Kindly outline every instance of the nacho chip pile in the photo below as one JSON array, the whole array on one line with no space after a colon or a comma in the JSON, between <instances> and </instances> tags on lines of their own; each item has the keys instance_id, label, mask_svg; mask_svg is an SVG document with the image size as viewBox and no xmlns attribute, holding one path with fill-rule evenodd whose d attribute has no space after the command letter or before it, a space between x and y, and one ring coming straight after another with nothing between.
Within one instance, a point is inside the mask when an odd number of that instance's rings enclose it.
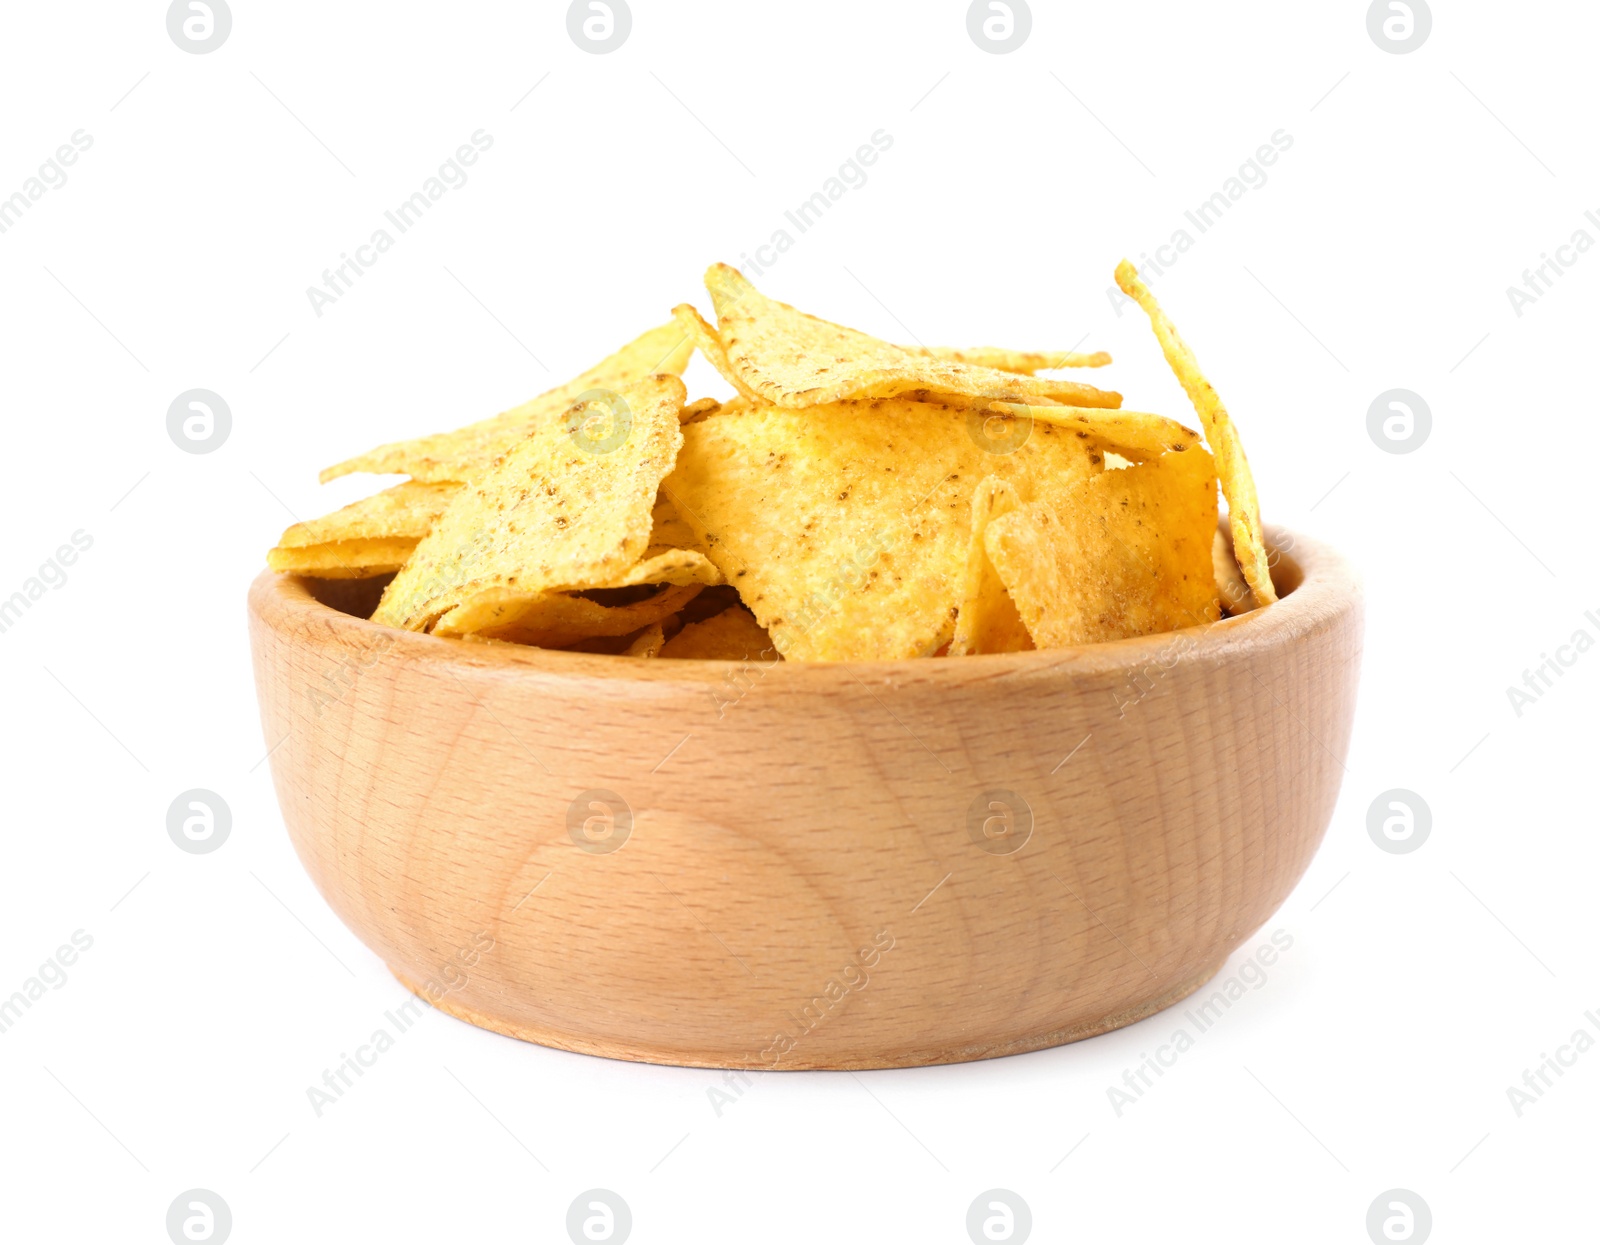
<instances>
[{"instance_id":1,"label":"nacho chip pile","mask_svg":"<svg viewBox=\"0 0 1600 1245\"><path fill-rule=\"evenodd\" d=\"M293 524L267 556L271 568L316 578L389 579L373 621L435 635L647 658L753 661L954 657L1095 643L1195 626L1275 601L1253 481L1236 427L1172 324L1125 260L1115 279L1148 312L1163 352L1197 411L1205 436L1165 417L1123 409L1120 394L1042 372L1109 365L1109 355L895 345L767 298L733 268L715 264L705 276L717 322L689 305L571 381L504 413L453 431L384 445L323 471L323 480L354 472L406 474L410 479L315 521ZM680 376L696 350L731 385L733 397L691 399ZM1218 486L1229 507L1230 542L1218 526Z\"/></svg>"}]
</instances>

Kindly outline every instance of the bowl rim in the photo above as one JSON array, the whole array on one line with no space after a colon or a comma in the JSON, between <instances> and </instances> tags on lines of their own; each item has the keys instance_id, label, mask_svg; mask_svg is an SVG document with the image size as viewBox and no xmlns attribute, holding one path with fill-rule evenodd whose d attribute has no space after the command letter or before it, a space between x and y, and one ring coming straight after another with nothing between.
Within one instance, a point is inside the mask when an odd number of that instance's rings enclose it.
<instances>
[{"instance_id":1,"label":"bowl rim","mask_svg":"<svg viewBox=\"0 0 1600 1245\"><path fill-rule=\"evenodd\" d=\"M906 658L865 661L758 662L764 681L882 682L966 683L975 675L985 679L1050 675L1092 676L1136 669L1167 656L1176 638L1186 637L1185 660L1213 663L1284 646L1331 625L1338 617L1362 606L1361 578L1346 558L1327 544L1280 527L1267 531L1267 543L1280 600L1242 615L1177 630L1095 644L1012 653L971 655L951 660ZM495 645L401 630L343 612L315 598L306 577L265 569L252 581L247 600L251 620L274 632L297 633L303 640L342 650L398 645L407 659L481 673L523 674L631 684L721 684L729 670L753 663L714 659L643 660L515 645Z\"/></svg>"}]
</instances>

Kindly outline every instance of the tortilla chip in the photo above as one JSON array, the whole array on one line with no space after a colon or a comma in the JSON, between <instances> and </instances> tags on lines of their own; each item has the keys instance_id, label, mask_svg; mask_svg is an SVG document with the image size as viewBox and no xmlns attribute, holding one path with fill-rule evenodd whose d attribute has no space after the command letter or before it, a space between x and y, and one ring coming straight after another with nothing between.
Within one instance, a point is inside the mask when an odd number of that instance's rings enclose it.
<instances>
[{"instance_id":1,"label":"tortilla chip","mask_svg":"<svg viewBox=\"0 0 1600 1245\"><path fill-rule=\"evenodd\" d=\"M279 541L279 548L298 548L348 540L404 537L421 540L461 487L452 483L421 483L408 480L319 518L293 524L285 530Z\"/></svg>"},{"instance_id":2,"label":"tortilla chip","mask_svg":"<svg viewBox=\"0 0 1600 1245\"><path fill-rule=\"evenodd\" d=\"M991 520L1015 509L1020 504L1015 488L997 476L989 476L980 481L973 494L971 526L964 577L963 592L953 639L948 650L948 656L1032 650L1035 646L1015 606L988 557L985 546L985 533Z\"/></svg>"},{"instance_id":3,"label":"tortilla chip","mask_svg":"<svg viewBox=\"0 0 1600 1245\"><path fill-rule=\"evenodd\" d=\"M989 347L954 348L901 346L902 350L934 358L1031 376L1038 371L1083 367L1095 368L1110 365L1112 356L1105 352L1079 353L1070 351L1058 352L1025 352Z\"/></svg>"},{"instance_id":4,"label":"tortilla chip","mask_svg":"<svg viewBox=\"0 0 1600 1245\"><path fill-rule=\"evenodd\" d=\"M703 552L693 528L681 518L668 495L663 491L658 493L651 517L652 523L647 547L653 549L695 549Z\"/></svg>"},{"instance_id":5,"label":"tortilla chip","mask_svg":"<svg viewBox=\"0 0 1600 1245\"><path fill-rule=\"evenodd\" d=\"M1215 584L1223 607L1230 617L1253 611L1258 605L1235 560L1230 540L1219 527L1214 533L1212 554Z\"/></svg>"},{"instance_id":6,"label":"tortilla chip","mask_svg":"<svg viewBox=\"0 0 1600 1245\"><path fill-rule=\"evenodd\" d=\"M268 565L274 570L317 578L371 578L398 570L459 489L458 485L405 482L317 519L294 524L285 530L277 546L266 554Z\"/></svg>"},{"instance_id":7,"label":"tortilla chip","mask_svg":"<svg viewBox=\"0 0 1600 1245\"><path fill-rule=\"evenodd\" d=\"M732 366L717 331L705 320L694 306L686 303L674 307L672 313L676 321L693 342L694 346L721 376L733 386L740 396L750 400L756 400L756 394Z\"/></svg>"},{"instance_id":8,"label":"tortilla chip","mask_svg":"<svg viewBox=\"0 0 1600 1245\"><path fill-rule=\"evenodd\" d=\"M368 579L398 571L410 557L418 544L418 538L398 537L348 540L288 548L280 546L268 551L267 562L271 570L321 579Z\"/></svg>"},{"instance_id":9,"label":"tortilla chip","mask_svg":"<svg viewBox=\"0 0 1600 1245\"><path fill-rule=\"evenodd\" d=\"M972 488L990 473L1010 482L1023 500L1062 501L1100 469L1101 456L1088 436L1040 424L1011 452L986 453L969 433L967 407L882 398L794 410L768 406L733 416L719 415L684 428L684 448L664 490L785 658L796 660L869 660L930 655L952 637L963 590L970 533Z\"/></svg>"},{"instance_id":10,"label":"tortilla chip","mask_svg":"<svg viewBox=\"0 0 1600 1245\"><path fill-rule=\"evenodd\" d=\"M748 610L741 606L733 606L705 620L687 625L661 648L660 657L670 659L726 660L733 661L775 661L780 659L771 638Z\"/></svg>"},{"instance_id":11,"label":"tortilla chip","mask_svg":"<svg viewBox=\"0 0 1600 1245\"><path fill-rule=\"evenodd\" d=\"M723 575L704 553L694 549L647 548L644 557L632 567L601 582L580 586L591 589L610 589L652 584L698 584L704 586L724 583Z\"/></svg>"},{"instance_id":12,"label":"tortilla chip","mask_svg":"<svg viewBox=\"0 0 1600 1245\"><path fill-rule=\"evenodd\" d=\"M722 404L718 399L706 397L694 401L686 405L680 413L680 422L686 423L715 413L721 408Z\"/></svg>"},{"instance_id":13,"label":"tortilla chip","mask_svg":"<svg viewBox=\"0 0 1600 1245\"><path fill-rule=\"evenodd\" d=\"M657 373L680 375L686 366L694 345L675 320L648 331L579 376L519 406L454 431L384 445L322 471L322 482L353 472L404 473L420 481L474 482L501 456L539 427L558 419L579 397L593 390L617 391Z\"/></svg>"},{"instance_id":14,"label":"tortilla chip","mask_svg":"<svg viewBox=\"0 0 1600 1245\"><path fill-rule=\"evenodd\" d=\"M621 390L610 401L575 404L562 419L546 419L499 460L488 474L461 493L448 507L384 595L373 621L423 631L448 611L472 600L520 595L533 599L570 590L609 586L623 582L647 551L653 507L661 480L671 468L683 439L677 417L686 393L677 376L660 375Z\"/></svg>"},{"instance_id":15,"label":"tortilla chip","mask_svg":"<svg viewBox=\"0 0 1600 1245\"><path fill-rule=\"evenodd\" d=\"M1118 286L1146 311L1166 360L1180 382L1200 418L1209 445L1215 457L1223 494L1227 501L1235 555L1257 602L1263 606L1277 600L1264 543L1257 495L1253 478L1238 432L1215 389L1201 372L1196 358L1132 266L1125 258L1114 271Z\"/></svg>"},{"instance_id":16,"label":"tortilla chip","mask_svg":"<svg viewBox=\"0 0 1600 1245\"><path fill-rule=\"evenodd\" d=\"M652 623L639 633L623 651L624 656L640 658L653 658L659 655L665 642L665 638L662 623L658 621Z\"/></svg>"},{"instance_id":17,"label":"tortilla chip","mask_svg":"<svg viewBox=\"0 0 1600 1245\"><path fill-rule=\"evenodd\" d=\"M609 606L583 596L555 593L534 596L495 588L478 594L470 604L454 608L441 617L433 628L434 635L494 639L555 649L602 636L625 636L665 619L676 613L701 590L698 585L669 586L644 600L621 606Z\"/></svg>"},{"instance_id":18,"label":"tortilla chip","mask_svg":"<svg viewBox=\"0 0 1600 1245\"><path fill-rule=\"evenodd\" d=\"M1211 565L1211 534L1216 530L1216 480L1211 456L1200 448L1090 477L1075 505L1026 504L989 522L985 548L1037 647L1042 649L1108 641L1182 628L1216 620L1220 614Z\"/></svg>"},{"instance_id":19,"label":"tortilla chip","mask_svg":"<svg viewBox=\"0 0 1600 1245\"><path fill-rule=\"evenodd\" d=\"M1136 460L1157 457L1171 449L1181 449L1200 444L1199 434L1181 424L1162 416L1134 411L1073 407L1045 404L1030 405L1003 401L991 401L980 405L977 409L1012 415L1016 418L1087 431L1103 443L1129 452Z\"/></svg>"},{"instance_id":20,"label":"tortilla chip","mask_svg":"<svg viewBox=\"0 0 1600 1245\"><path fill-rule=\"evenodd\" d=\"M868 335L809 315L762 295L735 268L719 263L708 270L705 278L719 318L718 334L733 371L763 400L794 409L856 398L888 397L910 393L1056 402L1089 407L1116 408L1121 396L1072 381L1048 380L917 354Z\"/></svg>"}]
</instances>

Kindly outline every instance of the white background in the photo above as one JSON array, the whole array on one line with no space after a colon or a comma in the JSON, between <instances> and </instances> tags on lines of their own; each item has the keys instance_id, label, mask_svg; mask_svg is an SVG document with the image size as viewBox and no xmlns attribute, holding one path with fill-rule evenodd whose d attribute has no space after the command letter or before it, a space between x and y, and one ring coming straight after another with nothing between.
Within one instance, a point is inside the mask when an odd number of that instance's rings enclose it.
<instances>
[{"instance_id":1,"label":"white background","mask_svg":"<svg viewBox=\"0 0 1600 1245\"><path fill-rule=\"evenodd\" d=\"M176 48L159 2L7 6L0 46L0 196L16 190L79 128L94 145L0 240L0 365L5 384L0 596L10 595L79 528L94 545L0 640L7 812L0 886L0 996L17 988L79 928L94 945L0 1042L0 1238L162 1242L172 1198L200 1186L227 1200L237 1241L564 1240L567 1204L597 1185L628 1200L637 1242L964 1242L968 1203L994 1186L1027 1200L1037 1240L1365 1242L1368 1204L1395 1186L1427 1200L1437 1241L1592 1240L1600 1054L1591 1051L1518 1118L1505 1092L1600 1010L1593 780L1600 653L1589 653L1518 717L1505 692L1600 609L1595 523L1594 252L1518 317L1505 291L1600 209L1591 79L1600 12L1593 5L1444 3L1421 50L1393 56L1368 38L1365 3L1036 4L1031 38L1008 56L975 47L960 3L634 3L632 36L608 56L577 49L560 3L444 5L235 0L231 37L206 56ZM1370 604L1362 700L1343 793L1325 844L1300 887L1245 951L1281 928L1295 940L1268 978L1119 1119L1106 1090L1176 1027L1170 1014L1067 1048L967 1066L870 1074L768 1075L718 1116L707 1097L720 1073L610 1063L521 1044L431 1013L319 1120L305 1093L405 995L328 910L296 862L274 801L248 668L243 595L280 528L370 491L370 477L318 487L316 469L375 443L487 416L573 375L687 298L711 260L738 262L880 128L893 147L760 281L773 296L897 340L1111 350L1126 403L1193 421L1140 316L1116 313L1106 295L1114 262L1161 244L1278 129L1293 147L1156 285L1245 434L1268 520L1333 541L1364 571ZM446 198L319 318L305 290L480 128L494 145ZM233 834L214 855L184 855L165 833L168 803L195 786L226 798ZM1411 855L1383 853L1367 835L1367 806L1390 787L1414 790L1432 808L1432 837ZM165 431L168 403L195 386L226 398L234 429L216 453L180 453ZM1394 456L1368 438L1368 404L1391 387L1423 395L1434 423L1420 450ZM690 393L723 392L697 361Z\"/></svg>"}]
</instances>

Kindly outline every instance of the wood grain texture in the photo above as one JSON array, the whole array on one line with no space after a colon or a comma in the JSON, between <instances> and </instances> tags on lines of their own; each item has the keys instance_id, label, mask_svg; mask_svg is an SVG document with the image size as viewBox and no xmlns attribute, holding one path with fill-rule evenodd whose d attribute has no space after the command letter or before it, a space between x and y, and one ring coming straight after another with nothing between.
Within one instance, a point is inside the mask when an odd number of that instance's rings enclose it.
<instances>
[{"instance_id":1,"label":"wood grain texture","mask_svg":"<svg viewBox=\"0 0 1600 1245\"><path fill-rule=\"evenodd\" d=\"M1278 604L1209 627L1076 649L886 663L778 664L637 660L477 644L389 630L319 603L322 586L266 572L249 592L251 635L265 735L284 819L303 863L333 909L414 992L471 1023L551 1046L620 1058L709 1067L876 1068L977 1059L1054 1045L1130 1023L1197 990L1284 899L1306 869L1334 809L1353 716L1361 645L1361 593L1352 571L1328 548L1294 537L1277 559ZM599 837L611 796L627 838L608 852Z\"/></svg>"}]
</instances>

